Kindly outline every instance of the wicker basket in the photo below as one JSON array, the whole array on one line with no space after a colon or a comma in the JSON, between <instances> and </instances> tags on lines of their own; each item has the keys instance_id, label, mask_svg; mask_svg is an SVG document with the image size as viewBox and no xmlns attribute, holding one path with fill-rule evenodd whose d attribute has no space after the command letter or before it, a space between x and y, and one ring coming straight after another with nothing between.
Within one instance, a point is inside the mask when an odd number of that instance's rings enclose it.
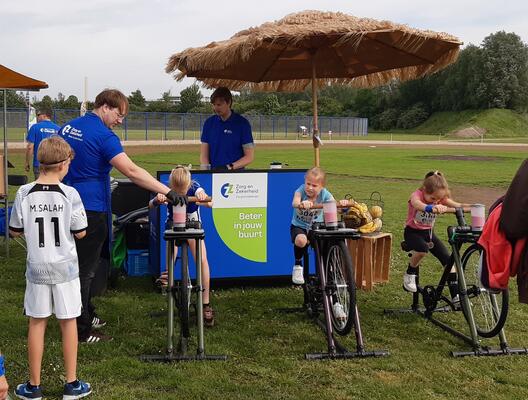
<instances>
[{"instance_id":1,"label":"wicker basket","mask_svg":"<svg viewBox=\"0 0 528 400\"><path fill-rule=\"evenodd\" d=\"M373 206L379 206L384 209L384 202L381 195L379 191L373 191L368 199L353 199L352 195L350 194L345 195L345 199L349 200L352 199L359 203L365 203L369 209ZM357 226L351 225L351 221L344 218L343 214L347 211L342 209L340 216L340 221L344 222L346 227L351 228L357 228Z\"/></svg>"},{"instance_id":2,"label":"wicker basket","mask_svg":"<svg viewBox=\"0 0 528 400\"><path fill-rule=\"evenodd\" d=\"M380 208L384 208L384 202L381 195L379 191L373 191L368 199L354 199L356 201L359 203L366 203L369 208L376 205L382 207ZM345 194L345 199L353 199L353 195L349 194Z\"/></svg>"}]
</instances>

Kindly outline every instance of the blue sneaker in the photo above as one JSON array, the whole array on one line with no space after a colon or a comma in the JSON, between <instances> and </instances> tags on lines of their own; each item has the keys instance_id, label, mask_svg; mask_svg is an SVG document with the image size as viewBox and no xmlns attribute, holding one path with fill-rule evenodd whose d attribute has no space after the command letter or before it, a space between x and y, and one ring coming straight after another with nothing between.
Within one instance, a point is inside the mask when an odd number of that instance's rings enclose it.
<instances>
[{"instance_id":1,"label":"blue sneaker","mask_svg":"<svg viewBox=\"0 0 528 400\"><path fill-rule=\"evenodd\" d=\"M42 391L40 386L35 386L29 387L29 381L18 385L15 390L15 394L17 398L27 400L41 400L43 396Z\"/></svg>"},{"instance_id":2,"label":"blue sneaker","mask_svg":"<svg viewBox=\"0 0 528 400\"><path fill-rule=\"evenodd\" d=\"M76 385L67 383L64 386L63 400L73 400L82 398L89 395L92 391L91 386L89 383L79 380L78 380Z\"/></svg>"}]
</instances>

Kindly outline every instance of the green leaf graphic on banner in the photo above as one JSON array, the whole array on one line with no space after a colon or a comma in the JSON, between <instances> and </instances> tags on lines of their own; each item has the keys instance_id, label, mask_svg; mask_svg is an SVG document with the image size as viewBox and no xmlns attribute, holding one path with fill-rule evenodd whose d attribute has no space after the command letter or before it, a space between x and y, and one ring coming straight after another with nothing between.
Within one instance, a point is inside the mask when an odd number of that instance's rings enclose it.
<instances>
[{"instance_id":1,"label":"green leaf graphic on banner","mask_svg":"<svg viewBox=\"0 0 528 400\"><path fill-rule=\"evenodd\" d=\"M240 256L249 260L257 262L267 262L267 241L267 212L266 208L213 208L213 219L218 233L220 237L231 250Z\"/></svg>"}]
</instances>

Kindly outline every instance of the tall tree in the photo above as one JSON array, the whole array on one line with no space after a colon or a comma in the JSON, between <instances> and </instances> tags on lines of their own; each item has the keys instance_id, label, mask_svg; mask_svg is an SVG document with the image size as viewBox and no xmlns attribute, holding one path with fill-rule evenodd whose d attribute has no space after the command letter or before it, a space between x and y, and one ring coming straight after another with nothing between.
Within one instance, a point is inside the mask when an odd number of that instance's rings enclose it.
<instances>
[{"instance_id":1,"label":"tall tree","mask_svg":"<svg viewBox=\"0 0 528 400\"><path fill-rule=\"evenodd\" d=\"M180 93L180 112L188 112L193 109L200 107L202 102L202 96L199 85L195 83L190 86L184 89Z\"/></svg>"},{"instance_id":2,"label":"tall tree","mask_svg":"<svg viewBox=\"0 0 528 400\"><path fill-rule=\"evenodd\" d=\"M137 91L130 92L132 93L128 96L128 100L131 107L131 109L139 111L143 110L146 104L146 101L144 97L139 89L135 90Z\"/></svg>"},{"instance_id":3,"label":"tall tree","mask_svg":"<svg viewBox=\"0 0 528 400\"><path fill-rule=\"evenodd\" d=\"M483 52L482 61L483 79L478 90L487 103L487 108L524 108L528 103L528 48L515 33L507 33L502 31L487 36L482 43Z\"/></svg>"},{"instance_id":4,"label":"tall tree","mask_svg":"<svg viewBox=\"0 0 528 400\"><path fill-rule=\"evenodd\" d=\"M27 107L25 96L22 92L17 92L13 90L7 90L6 93L6 101L7 107L12 108L23 108ZM4 97L2 92L0 95L0 106L4 107L3 106L3 101Z\"/></svg>"}]
</instances>

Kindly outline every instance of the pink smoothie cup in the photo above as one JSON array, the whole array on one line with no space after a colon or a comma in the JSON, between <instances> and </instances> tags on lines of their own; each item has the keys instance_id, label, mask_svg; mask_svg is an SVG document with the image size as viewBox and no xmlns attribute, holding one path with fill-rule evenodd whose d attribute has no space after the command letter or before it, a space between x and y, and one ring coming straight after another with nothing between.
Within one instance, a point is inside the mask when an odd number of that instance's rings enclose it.
<instances>
[{"instance_id":1,"label":"pink smoothie cup","mask_svg":"<svg viewBox=\"0 0 528 400\"><path fill-rule=\"evenodd\" d=\"M325 224L328 229L336 229L337 227L337 205L335 201L329 201L331 202L327 202L323 203L323 207L324 219Z\"/></svg>"},{"instance_id":2,"label":"pink smoothie cup","mask_svg":"<svg viewBox=\"0 0 528 400\"><path fill-rule=\"evenodd\" d=\"M470 209L471 213L471 221L472 230L477 231L482 231L485 221L485 206L482 204L473 204Z\"/></svg>"},{"instance_id":3,"label":"pink smoothie cup","mask_svg":"<svg viewBox=\"0 0 528 400\"><path fill-rule=\"evenodd\" d=\"M173 211L173 229L176 230L185 230L186 224L186 206L184 205L174 205L172 209Z\"/></svg>"}]
</instances>

